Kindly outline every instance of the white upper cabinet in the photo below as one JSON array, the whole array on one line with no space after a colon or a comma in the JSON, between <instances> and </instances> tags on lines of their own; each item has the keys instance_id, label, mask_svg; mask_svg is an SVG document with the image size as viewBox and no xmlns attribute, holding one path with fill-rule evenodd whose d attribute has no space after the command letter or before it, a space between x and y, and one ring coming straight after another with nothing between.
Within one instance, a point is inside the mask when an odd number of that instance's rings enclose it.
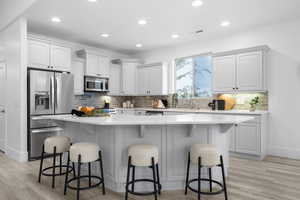
<instances>
[{"instance_id":1,"label":"white upper cabinet","mask_svg":"<svg viewBox=\"0 0 300 200\"><path fill-rule=\"evenodd\" d=\"M48 69L50 65L50 44L36 41L29 40L28 43L28 65L29 67L40 68Z\"/></svg>"},{"instance_id":2,"label":"white upper cabinet","mask_svg":"<svg viewBox=\"0 0 300 200\"><path fill-rule=\"evenodd\" d=\"M62 71L71 71L71 48L62 46L55 45L45 42L30 40L28 42L28 66L30 67L44 69L48 69Z\"/></svg>"},{"instance_id":3,"label":"white upper cabinet","mask_svg":"<svg viewBox=\"0 0 300 200\"><path fill-rule=\"evenodd\" d=\"M267 91L266 80L266 52L268 48L266 46L250 49L244 50L240 50L230 55L224 55L214 57L213 62L213 93L236 92Z\"/></svg>"},{"instance_id":4,"label":"white upper cabinet","mask_svg":"<svg viewBox=\"0 0 300 200\"><path fill-rule=\"evenodd\" d=\"M55 45L51 45L50 58L50 65L55 69L61 71L71 71L71 49L67 47L59 46Z\"/></svg>"},{"instance_id":5,"label":"white upper cabinet","mask_svg":"<svg viewBox=\"0 0 300 200\"><path fill-rule=\"evenodd\" d=\"M121 74L122 70L121 69L121 65L117 64L113 64L110 66L109 83L109 94L112 95L120 95L121 93L121 80L122 75Z\"/></svg>"},{"instance_id":6,"label":"white upper cabinet","mask_svg":"<svg viewBox=\"0 0 300 200\"><path fill-rule=\"evenodd\" d=\"M148 89L149 81L149 71L148 73L149 69L148 68L140 67L137 70L137 91L139 95L148 95L149 93L149 87Z\"/></svg>"},{"instance_id":7,"label":"white upper cabinet","mask_svg":"<svg viewBox=\"0 0 300 200\"><path fill-rule=\"evenodd\" d=\"M83 95L84 93L84 70L85 66L84 65L84 61L82 61L76 60L72 62L72 73L74 77L74 94L77 95Z\"/></svg>"},{"instance_id":8,"label":"white upper cabinet","mask_svg":"<svg viewBox=\"0 0 300 200\"><path fill-rule=\"evenodd\" d=\"M110 58L106 56L99 55L96 53L84 50L79 50L77 53L78 56L85 59L86 60L86 64L85 75L89 76L108 77L109 77L110 70L109 72L110 62Z\"/></svg>"},{"instance_id":9,"label":"white upper cabinet","mask_svg":"<svg viewBox=\"0 0 300 200\"><path fill-rule=\"evenodd\" d=\"M136 79L137 67L138 63L134 62L123 62L122 67L122 90L123 94L128 95L135 95L136 93Z\"/></svg>"},{"instance_id":10,"label":"white upper cabinet","mask_svg":"<svg viewBox=\"0 0 300 200\"><path fill-rule=\"evenodd\" d=\"M258 52L254 52L239 54L236 57L237 61L236 82L237 90L241 91L246 90L244 91L255 90L262 90L263 88L263 66L262 53L263 52L259 51Z\"/></svg>"},{"instance_id":11,"label":"white upper cabinet","mask_svg":"<svg viewBox=\"0 0 300 200\"><path fill-rule=\"evenodd\" d=\"M98 56L94 54L87 54L86 57L86 66L85 75L97 76L101 76L100 72L100 68L98 64L99 64L98 61Z\"/></svg>"},{"instance_id":12,"label":"white upper cabinet","mask_svg":"<svg viewBox=\"0 0 300 200\"><path fill-rule=\"evenodd\" d=\"M217 57L213 59L213 86L214 92L219 92L217 91L224 92L229 92L235 89L235 77L236 63L235 56L224 56L222 57Z\"/></svg>"},{"instance_id":13,"label":"white upper cabinet","mask_svg":"<svg viewBox=\"0 0 300 200\"><path fill-rule=\"evenodd\" d=\"M167 95L168 93L168 82L167 65L164 63L153 63L155 64L151 64L140 66L138 67L137 74L137 90L139 95Z\"/></svg>"},{"instance_id":14,"label":"white upper cabinet","mask_svg":"<svg viewBox=\"0 0 300 200\"><path fill-rule=\"evenodd\" d=\"M125 95L132 96L137 94L136 87L137 82L136 78L137 70L137 66L140 64L135 60L114 60L110 66L109 80L109 84L110 90L109 94L114 95Z\"/></svg>"}]
</instances>

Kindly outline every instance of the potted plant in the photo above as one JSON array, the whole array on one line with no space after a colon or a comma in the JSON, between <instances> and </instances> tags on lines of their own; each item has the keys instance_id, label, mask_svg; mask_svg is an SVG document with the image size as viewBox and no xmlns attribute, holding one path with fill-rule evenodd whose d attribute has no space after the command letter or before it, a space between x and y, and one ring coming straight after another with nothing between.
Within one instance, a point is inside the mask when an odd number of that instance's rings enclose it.
<instances>
[{"instance_id":1,"label":"potted plant","mask_svg":"<svg viewBox=\"0 0 300 200\"><path fill-rule=\"evenodd\" d=\"M255 111L256 109L256 107L259 102L259 97L257 96L255 97L249 102L250 106L250 111Z\"/></svg>"}]
</instances>

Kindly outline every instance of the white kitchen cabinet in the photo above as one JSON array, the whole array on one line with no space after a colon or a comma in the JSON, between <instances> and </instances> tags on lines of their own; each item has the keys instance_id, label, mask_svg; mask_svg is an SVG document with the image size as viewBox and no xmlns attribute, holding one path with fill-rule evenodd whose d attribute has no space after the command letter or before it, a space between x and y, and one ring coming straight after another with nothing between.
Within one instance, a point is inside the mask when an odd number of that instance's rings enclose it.
<instances>
[{"instance_id":1,"label":"white kitchen cabinet","mask_svg":"<svg viewBox=\"0 0 300 200\"><path fill-rule=\"evenodd\" d=\"M5 115L6 114L1 112L1 107L0 109L0 150L5 151L5 146L6 130Z\"/></svg>"},{"instance_id":2,"label":"white kitchen cabinet","mask_svg":"<svg viewBox=\"0 0 300 200\"><path fill-rule=\"evenodd\" d=\"M232 56L227 56L217 57L213 59L213 86L214 92L229 92L234 90L236 86L236 80L235 76L236 72L236 60L235 56L231 55Z\"/></svg>"},{"instance_id":3,"label":"white kitchen cabinet","mask_svg":"<svg viewBox=\"0 0 300 200\"><path fill-rule=\"evenodd\" d=\"M0 150L5 151L6 130L6 125L5 110L5 106L6 82L6 65L4 62L0 61L0 99Z\"/></svg>"},{"instance_id":4,"label":"white kitchen cabinet","mask_svg":"<svg viewBox=\"0 0 300 200\"><path fill-rule=\"evenodd\" d=\"M91 52L86 50L79 50L78 52L77 50L77 55L81 58L85 59L86 63L85 70L85 75L88 76L109 77L110 69L109 71L110 65L110 58L107 56L100 55L95 52Z\"/></svg>"},{"instance_id":5,"label":"white kitchen cabinet","mask_svg":"<svg viewBox=\"0 0 300 200\"><path fill-rule=\"evenodd\" d=\"M50 66L54 67L53 68L53 69L61 71L71 71L71 49L67 47L54 45L51 45L50 58Z\"/></svg>"},{"instance_id":6,"label":"white kitchen cabinet","mask_svg":"<svg viewBox=\"0 0 300 200\"><path fill-rule=\"evenodd\" d=\"M236 136L236 144L235 142L236 148L236 152L239 153L243 153L255 155L260 155L261 151L260 146L260 125L255 123L242 123L237 126L236 133L235 138Z\"/></svg>"},{"instance_id":7,"label":"white kitchen cabinet","mask_svg":"<svg viewBox=\"0 0 300 200\"><path fill-rule=\"evenodd\" d=\"M236 134L236 125L232 127L231 128L229 131L230 136L228 137L230 137L229 144L230 144L229 147L229 151L234 152L236 151L236 136L235 138Z\"/></svg>"},{"instance_id":8,"label":"white kitchen cabinet","mask_svg":"<svg viewBox=\"0 0 300 200\"><path fill-rule=\"evenodd\" d=\"M48 42L29 40L28 43L28 66L34 68L45 69L61 71L71 71L71 48L68 47L51 44Z\"/></svg>"},{"instance_id":9,"label":"white kitchen cabinet","mask_svg":"<svg viewBox=\"0 0 300 200\"><path fill-rule=\"evenodd\" d=\"M136 95L136 79L137 67L138 63L136 62L123 62L122 67L122 93L125 95Z\"/></svg>"},{"instance_id":10,"label":"white kitchen cabinet","mask_svg":"<svg viewBox=\"0 0 300 200\"><path fill-rule=\"evenodd\" d=\"M122 76L121 71L122 73L121 66L118 64L113 64L110 66L109 83L109 94L112 95L120 95L121 93L121 78Z\"/></svg>"},{"instance_id":11,"label":"white kitchen cabinet","mask_svg":"<svg viewBox=\"0 0 300 200\"><path fill-rule=\"evenodd\" d=\"M153 64L139 66L137 72L137 78L138 82L137 84L138 90L138 94L141 95L167 95L168 93L168 80L167 69L167 65L163 63L155 63Z\"/></svg>"},{"instance_id":12,"label":"white kitchen cabinet","mask_svg":"<svg viewBox=\"0 0 300 200\"><path fill-rule=\"evenodd\" d=\"M230 53L216 54L213 60L213 92L216 93L251 92L258 92L267 90L266 83L266 51L269 49L265 46L261 46L263 47L259 47L243 50L238 50Z\"/></svg>"},{"instance_id":13,"label":"white kitchen cabinet","mask_svg":"<svg viewBox=\"0 0 300 200\"><path fill-rule=\"evenodd\" d=\"M50 63L50 44L43 42L41 42L29 40L28 43L28 66L35 68L48 69L49 69Z\"/></svg>"},{"instance_id":14,"label":"white kitchen cabinet","mask_svg":"<svg viewBox=\"0 0 300 200\"><path fill-rule=\"evenodd\" d=\"M84 93L84 70L85 66L84 65L84 61L78 60L76 60L72 62L72 73L74 77L74 94L77 95L83 95Z\"/></svg>"},{"instance_id":15,"label":"white kitchen cabinet","mask_svg":"<svg viewBox=\"0 0 300 200\"><path fill-rule=\"evenodd\" d=\"M138 94L141 95L148 95L149 91L148 84L149 86L149 72L148 68L140 67L137 70L137 86Z\"/></svg>"},{"instance_id":16,"label":"white kitchen cabinet","mask_svg":"<svg viewBox=\"0 0 300 200\"><path fill-rule=\"evenodd\" d=\"M252 52L240 54L237 55L236 58L237 65L236 70L236 86L238 91L262 90L263 88L263 62L262 58L263 58L261 50L256 52Z\"/></svg>"}]
</instances>

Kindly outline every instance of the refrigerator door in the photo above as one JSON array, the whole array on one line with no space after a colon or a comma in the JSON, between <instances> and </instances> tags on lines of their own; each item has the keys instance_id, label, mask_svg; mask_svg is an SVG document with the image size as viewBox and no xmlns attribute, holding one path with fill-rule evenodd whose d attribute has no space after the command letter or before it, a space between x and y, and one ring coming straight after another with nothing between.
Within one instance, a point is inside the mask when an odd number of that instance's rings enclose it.
<instances>
[{"instance_id":1,"label":"refrigerator door","mask_svg":"<svg viewBox=\"0 0 300 200\"><path fill-rule=\"evenodd\" d=\"M55 73L55 91L54 100L55 114L67 114L71 112L74 93L74 85L73 76L72 74L64 73Z\"/></svg>"},{"instance_id":2,"label":"refrigerator door","mask_svg":"<svg viewBox=\"0 0 300 200\"><path fill-rule=\"evenodd\" d=\"M29 78L30 82L30 89L29 93L30 97L30 115L37 115L54 114L54 74L55 73L46 71L30 70Z\"/></svg>"}]
</instances>

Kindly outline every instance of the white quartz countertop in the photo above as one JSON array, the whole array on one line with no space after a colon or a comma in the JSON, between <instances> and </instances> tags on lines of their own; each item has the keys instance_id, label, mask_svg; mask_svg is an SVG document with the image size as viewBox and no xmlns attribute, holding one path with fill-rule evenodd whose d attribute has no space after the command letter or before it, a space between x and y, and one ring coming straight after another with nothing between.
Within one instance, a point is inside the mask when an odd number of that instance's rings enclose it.
<instances>
[{"instance_id":1,"label":"white quartz countertop","mask_svg":"<svg viewBox=\"0 0 300 200\"><path fill-rule=\"evenodd\" d=\"M126 114L120 115L116 114L109 117L80 117L69 115L56 115L39 117L45 119L50 119L58 121L70 122L87 124L96 125L107 125L105 126L112 125L180 125L193 124L206 125L227 124L237 124L248 121L255 118L250 116L232 115L221 115L207 114L199 115L195 114L173 115L165 115L161 116L153 115L155 116L132 115L124 115Z\"/></svg>"},{"instance_id":2,"label":"white quartz countertop","mask_svg":"<svg viewBox=\"0 0 300 200\"><path fill-rule=\"evenodd\" d=\"M148 107L140 108L142 107L138 108L138 107L136 108L116 108L119 110L127 110L146 111L154 111L173 112L191 113L195 113L222 114L231 114L250 115L261 115L268 114L268 111L260 110L253 111L245 110L217 110L201 109L197 109L179 108L146 108Z\"/></svg>"}]
</instances>

